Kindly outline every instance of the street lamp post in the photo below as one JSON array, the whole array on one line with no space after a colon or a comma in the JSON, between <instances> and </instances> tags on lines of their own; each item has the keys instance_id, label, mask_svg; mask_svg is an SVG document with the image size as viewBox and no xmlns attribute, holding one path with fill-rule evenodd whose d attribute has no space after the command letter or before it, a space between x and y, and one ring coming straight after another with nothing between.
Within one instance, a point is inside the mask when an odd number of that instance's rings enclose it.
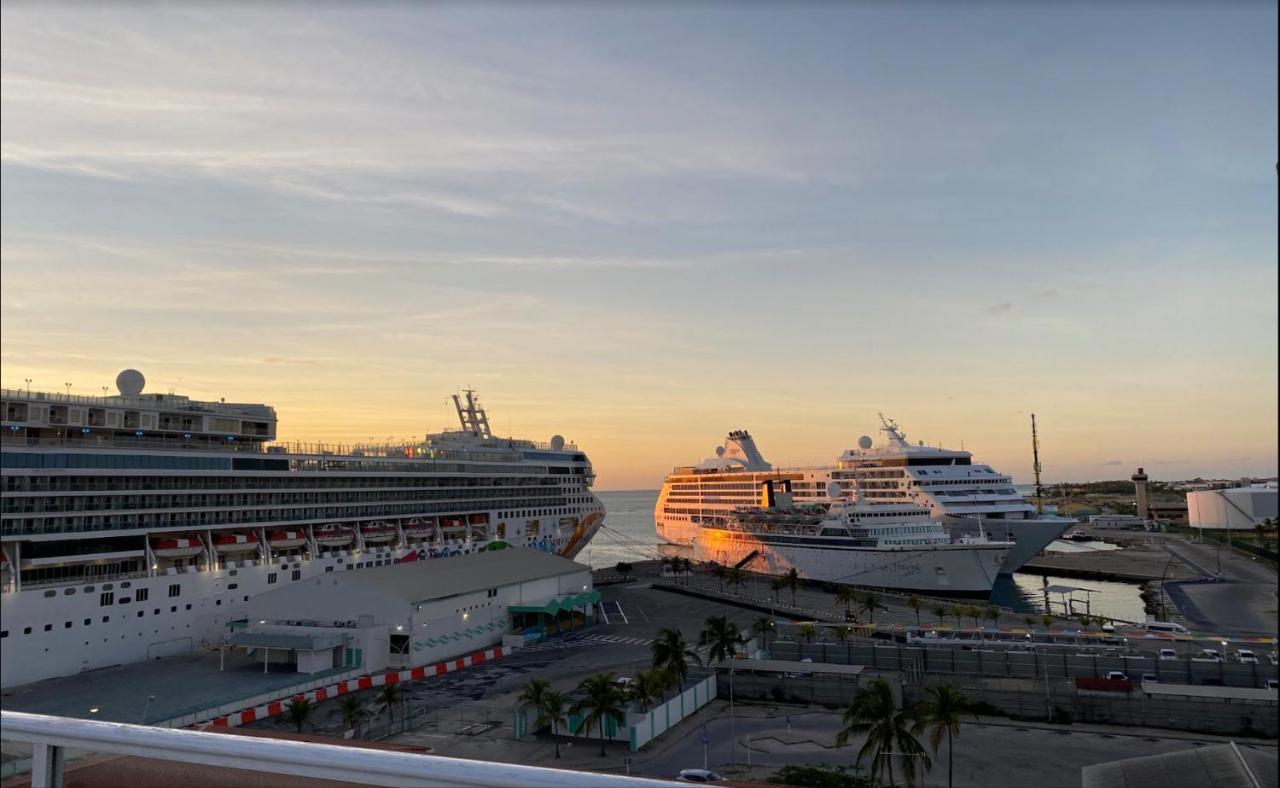
<instances>
[{"instance_id":1,"label":"street lamp post","mask_svg":"<svg viewBox=\"0 0 1280 788\"><path fill-rule=\"evenodd\" d=\"M26 384L26 392L29 399L30 396L30 386L32 382L32 378L25 378L24 380Z\"/></svg>"}]
</instances>

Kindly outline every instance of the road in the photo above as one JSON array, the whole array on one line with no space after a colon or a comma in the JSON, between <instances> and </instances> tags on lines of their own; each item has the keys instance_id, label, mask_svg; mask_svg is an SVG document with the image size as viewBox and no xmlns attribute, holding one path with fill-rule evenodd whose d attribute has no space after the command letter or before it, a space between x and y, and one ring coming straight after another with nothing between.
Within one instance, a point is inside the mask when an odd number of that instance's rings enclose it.
<instances>
[{"instance_id":1,"label":"road","mask_svg":"<svg viewBox=\"0 0 1280 788\"><path fill-rule=\"evenodd\" d=\"M1179 537L1167 536L1162 542L1169 552L1208 575L1217 574L1220 567L1223 582L1179 582L1166 584L1166 590L1181 613L1196 627L1227 634L1277 635L1277 572L1269 564L1213 544L1194 543Z\"/></svg>"}]
</instances>

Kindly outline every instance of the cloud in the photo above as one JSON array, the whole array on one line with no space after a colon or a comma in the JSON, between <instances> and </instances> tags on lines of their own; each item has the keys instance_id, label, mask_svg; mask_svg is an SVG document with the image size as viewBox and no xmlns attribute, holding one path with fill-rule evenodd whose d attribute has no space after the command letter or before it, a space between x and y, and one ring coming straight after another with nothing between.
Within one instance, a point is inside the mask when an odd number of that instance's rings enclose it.
<instances>
[{"instance_id":1,"label":"cloud","mask_svg":"<svg viewBox=\"0 0 1280 788\"><path fill-rule=\"evenodd\" d=\"M1009 313L1013 308L1013 304L1007 301L985 307L983 310L990 314L997 315Z\"/></svg>"},{"instance_id":2,"label":"cloud","mask_svg":"<svg viewBox=\"0 0 1280 788\"><path fill-rule=\"evenodd\" d=\"M304 359L273 356L262 358L262 363L269 364L294 365L318 365L318 361L310 359Z\"/></svg>"}]
</instances>

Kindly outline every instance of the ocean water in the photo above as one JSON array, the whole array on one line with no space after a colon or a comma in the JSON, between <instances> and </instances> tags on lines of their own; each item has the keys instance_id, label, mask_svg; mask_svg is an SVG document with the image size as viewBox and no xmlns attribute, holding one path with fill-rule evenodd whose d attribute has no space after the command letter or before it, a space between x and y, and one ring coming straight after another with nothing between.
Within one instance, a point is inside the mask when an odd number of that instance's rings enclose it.
<instances>
[{"instance_id":1,"label":"ocean water","mask_svg":"<svg viewBox=\"0 0 1280 788\"><path fill-rule=\"evenodd\" d=\"M658 490L597 492L607 511L605 525L578 558L596 568L609 568L621 561L642 561L658 558L657 539L653 523L653 513ZM1064 585L1094 591L1090 594L1076 592L1078 613L1084 611L1084 599L1089 596L1092 613L1129 621L1144 621L1144 612L1138 584L1084 580L1049 576L1050 585ZM1039 575L1018 573L1011 577L1001 577L993 590L992 602L1012 609L1038 614L1044 611L1043 583ZM1057 542L1049 549L1075 551L1098 548L1091 543ZM1061 595L1053 595L1052 601L1055 612L1061 609Z\"/></svg>"}]
</instances>

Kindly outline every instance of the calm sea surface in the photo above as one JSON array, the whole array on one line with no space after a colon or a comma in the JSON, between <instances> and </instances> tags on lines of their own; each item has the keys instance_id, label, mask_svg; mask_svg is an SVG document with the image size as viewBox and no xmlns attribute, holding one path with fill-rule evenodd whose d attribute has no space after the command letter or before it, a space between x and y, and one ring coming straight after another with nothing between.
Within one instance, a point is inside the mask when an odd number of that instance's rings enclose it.
<instances>
[{"instance_id":1,"label":"calm sea surface","mask_svg":"<svg viewBox=\"0 0 1280 788\"><path fill-rule=\"evenodd\" d=\"M607 509L606 526L597 534L580 557L595 568L611 567L621 561L639 561L657 558L657 541L653 523L653 511L659 491L649 491L621 491L596 493ZM1090 589L1092 613L1111 616L1122 620L1141 621L1145 618L1137 584L1083 580L1049 576L1050 585L1063 585ZM992 601L997 604L1028 612L1042 612L1044 607L1041 576L1018 573L1011 578L1002 576L993 590ZM1098 549L1089 543L1057 542L1049 549L1069 551ZM1079 610L1083 611L1084 592L1079 592L1074 595L1080 602ZM1060 595L1053 596L1054 610L1059 610Z\"/></svg>"}]
</instances>

